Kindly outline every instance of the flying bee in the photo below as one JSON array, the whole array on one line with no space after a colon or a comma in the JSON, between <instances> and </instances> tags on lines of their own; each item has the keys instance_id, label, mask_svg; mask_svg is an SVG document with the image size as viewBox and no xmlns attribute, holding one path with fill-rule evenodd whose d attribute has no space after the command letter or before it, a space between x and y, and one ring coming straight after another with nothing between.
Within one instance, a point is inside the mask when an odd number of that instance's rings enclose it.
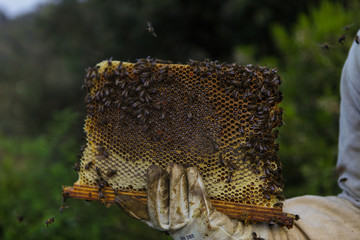
<instances>
[{"instance_id":1,"label":"flying bee","mask_svg":"<svg viewBox=\"0 0 360 240\"><path fill-rule=\"evenodd\" d=\"M152 22L147 21L147 25L146 30L151 34L153 35L151 36L157 37L157 33L156 35L155 30L151 23Z\"/></svg>"},{"instance_id":2,"label":"flying bee","mask_svg":"<svg viewBox=\"0 0 360 240\"><path fill-rule=\"evenodd\" d=\"M48 224L49 225L53 223L54 223L55 219L54 221L54 217L51 218L45 221L45 223L47 226L48 228Z\"/></svg>"},{"instance_id":3,"label":"flying bee","mask_svg":"<svg viewBox=\"0 0 360 240\"><path fill-rule=\"evenodd\" d=\"M320 47L325 50L330 50L331 46L332 45L329 45L326 41L325 43L319 44L317 45Z\"/></svg>"},{"instance_id":4,"label":"flying bee","mask_svg":"<svg viewBox=\"0 0 360 240\"><path fill-rule=\"evenodd\" d=\"M354 25L353 23L351 24L349 24L343 27L343 30L347 31L348 30Z\"/></svg>"},{"instance_id":5,"label":"flying bee","mask_svg":"<svg viewBox=\"0 0 360 240\"><path fill-rule=\"evenodd\" d=\"M24 216L21 215L17 217L17 220L18 222L22 222L24 220Z\"/></svg>"},{"instance_id":6,"label":"flying bee","mask_svg":"<svg viewBox=\"0 0 360 240\"><path fill-rule=\"evenodd\" d=\"M360 43L359 36L357 34L355 37L355 41L358 45Z\"/></svg>"},{"instance_id":7,"label":"flying bee","mask_svg":"<svg viewBox=\"0 0 360 240\"><path fill-rule=\"evenodd\" d=\"M346 40L346 36L344 34L342 35L338 38L338 42L342 44L343 46L343 42Z\"/></svg>"},{"instance_id":8,"label":"flying bee","mask_svg":"<svg viewBox=\"0 0 360 240\"><path fill-rule=\"evenodd\" d=\"M68 208L68 205L67 207L64 203L59 209L60 213L63 213L66 208Z\"/></svg>"}]
</instances>

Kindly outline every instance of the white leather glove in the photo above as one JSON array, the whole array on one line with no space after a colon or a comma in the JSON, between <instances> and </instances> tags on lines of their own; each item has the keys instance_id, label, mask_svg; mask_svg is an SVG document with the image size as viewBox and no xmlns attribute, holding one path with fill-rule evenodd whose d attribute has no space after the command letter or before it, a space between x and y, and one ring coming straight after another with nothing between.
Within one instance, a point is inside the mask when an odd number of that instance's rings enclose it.
<instances>
[{"instance_id":1,"label":"white leather glove","mask_svg":"<svg viewBox=\"0 0 360 240\"><path fill-rule=\"evenodd\" d=\"M119 195L115 198L115 202L118 206L123 208L129 215L141 220L153 227L162 231L167 231L175 240L202 239L208 240L213 239L267 239L268 227L262 224L245 225L238 221L230 218L226 215L217 211L212 206L204 184L199 173L195 167L184 169L181 165L169 164L165 171L160 167L156 165L149 167L148 172L148 184L147 188L148 196L148 207L131 197Z\"/></svg>"}]
</instances>

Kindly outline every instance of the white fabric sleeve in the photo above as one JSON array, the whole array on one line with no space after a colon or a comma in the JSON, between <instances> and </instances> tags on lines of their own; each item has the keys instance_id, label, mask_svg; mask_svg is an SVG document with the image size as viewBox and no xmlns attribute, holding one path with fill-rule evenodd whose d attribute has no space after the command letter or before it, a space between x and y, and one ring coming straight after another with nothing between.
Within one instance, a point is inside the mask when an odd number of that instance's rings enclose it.
<instances>
[{"instance_id":1,"label":"white fabric sleeve","mask_svg":"<svg viewBox=\"0 0 360 240\"><path fill-rule=\"evenodd\" d=\"M337 171L339 174L338 183L343 192L339 196L347 199L360 208L360 44L357 44L354 40L347 59L343 68L341 79L341 95L340 116L339 147L337 167ZM360 36L360 31L356 34Z\"/></svg>"},{"instance_id":2,"label":"white fabric sleeve","mask_svg":"<svg viewBox=\"0 0 360 240\"><path fill-rule=\"evenodd\" d=\"M360 239L360 209L344 198L333 196L326 197L314 196L303 196L291 199L284 202L284 212L297 213L300 215L300 220L294 222L294 225L292 229L280 228L276 226L269 228L269 232L267 240L337 240L341 239L352 240L356 240Z\"/></svg>"}]
</instances>

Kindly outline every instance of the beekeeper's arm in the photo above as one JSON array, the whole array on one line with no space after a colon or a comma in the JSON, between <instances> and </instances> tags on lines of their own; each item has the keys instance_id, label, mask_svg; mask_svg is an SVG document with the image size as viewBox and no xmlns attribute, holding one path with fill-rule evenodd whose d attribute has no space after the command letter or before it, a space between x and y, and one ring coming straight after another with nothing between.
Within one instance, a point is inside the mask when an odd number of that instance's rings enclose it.
<instances>
[{"instance_id":1,"label":"beekeeper's arm","mask_svg":"<svg viewBox=\"0 0 360 240\"><path fill-rule=\"evenodd\" d=\"M176 240L192 239L203 240L217 239L221 240L234 239L253 239L253 235L269 240L274 239L327 239L359 239L360 233L360 209L356 207L348 200L338 197L328 197L304 196L285 201L283 210L290 213L297 213L301 215L301 219L295 222L294 227L289 230L283 227L274 226L270 227L266 224L246 224L230 218L224 214L219 212L212 207L203 182L196 168L192 167L184 169L179 165L168 165L166 172L156 165L151 166L148 170L148 205L146 206L136 200L126 196L117 196L116 201L117 205L121 207L130 215L143 221L149 225L162 231L166 231Z\"/></svg>"}]
</instances>

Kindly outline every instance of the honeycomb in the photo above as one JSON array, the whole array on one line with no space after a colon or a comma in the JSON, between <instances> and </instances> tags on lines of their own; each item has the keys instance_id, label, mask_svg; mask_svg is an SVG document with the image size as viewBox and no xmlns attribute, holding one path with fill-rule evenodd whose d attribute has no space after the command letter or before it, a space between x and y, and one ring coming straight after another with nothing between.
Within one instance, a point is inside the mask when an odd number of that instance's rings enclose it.
<instances>
[{"instance_id":1,"label":"honeycomb","mask_svg":"<svg viewBox=\"0 0 360 240\"><path fill-rule=\"evenodd\" d=\"M204 181L211 199L232 203L238 203L273 208L281 208L283 184L280 164L277 153L280 146L275 142L278 132L276 128L282 125L282 110L279 106L282 96L279 87L281 80L276 69L269 69L261 66L228 64L208 60L201 62L190 60L188 64L176 64L151 58L140 59L135 63L107 60L87 69L84 86L88 94L85 99L87 115L84 128L87 142L81 158L78 184L93 186L107 186L119 191L146 194L146 169L154 163L164 167L170 162L197 167Z\"/></svg>"}]
</instances>

